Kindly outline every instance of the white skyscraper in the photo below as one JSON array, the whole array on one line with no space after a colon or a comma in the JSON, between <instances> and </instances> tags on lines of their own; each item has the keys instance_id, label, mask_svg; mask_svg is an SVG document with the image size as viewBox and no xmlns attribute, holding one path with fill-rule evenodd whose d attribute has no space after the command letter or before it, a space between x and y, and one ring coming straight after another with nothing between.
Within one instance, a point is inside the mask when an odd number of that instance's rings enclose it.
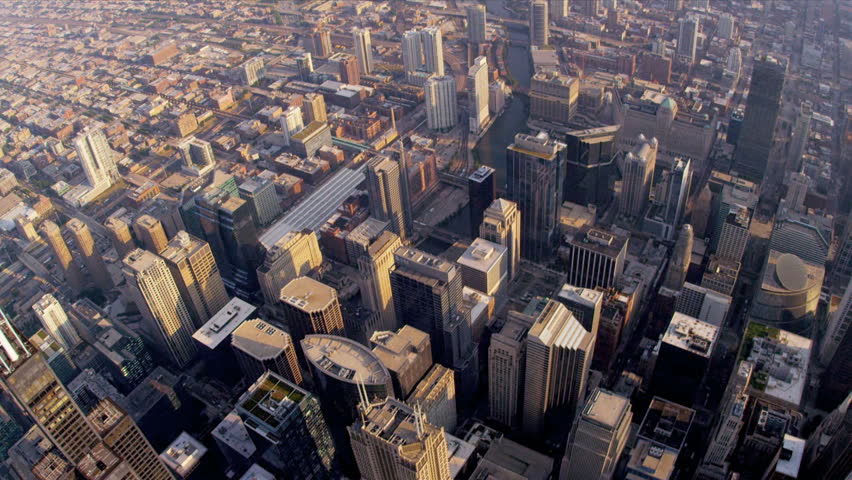
<instances>
[{"instance_id":1,"label":"white skyscraper","mask_svg":"<svg viewBox=\"0 0 852 480\"><path fill-rule=\"evenodd\" d=\"M403 33L402 46L402 52L404 69L407 74L411 74L423 68L423 54L420 36L420 31L416 30L410 30Z\"/></svg>"},{"instance_id":2,"label":"white skyscraper","mask_svg":"<svg viewBox=\"0 0 852 480\"><path fill-rule=\"evenodd\" d=\"M508 252L509 280L514 279L519 270L521 249L520 245L521 231L521 215L516 203L499 197L484 211L484 218L479 230L479 236L484 239L501 245L507 248Z\"/></svg>"},{"instance_id":3,"label":"white skyscraper","mask_svg":"<svg viewBox=\"0 0 852 480\"><path fill-rule=\"evenodd\" d=\"M635 152L628 153L624 158L624 170L622 188L620 200L619 211L624 215L635 217L641 216L648 201L653 179L658 147L656 137L647 142L640 134L639 145Z\"/></svg>"},{"instance_id":4,"label":"white skyscraper","mask_svg":"<svg viewBox=\"0 0 852 480\"><path fill-rule=\"evenodd\" d=\"M467 7L468 35L468 42L474 44L481 44L486 42L486 7L482 4L475 4Z\"/></svg>"},{"instance_id":5,"label":"white skyscraper","mask_svg":"<svg viewBox=\"0 0 852 480\"><path fill-rule=\"evenodd\" d=\"M489 96L487 59L483 56L479 56L474 60L473 65L469 68L468 81L469 88L470 130L473 133L479 133L489 120L488 100Z\"/></svg>"},{"instance_id":6,"label":"white skyscraper","mask_svg":"<svg viewBox=\"0 0 852 480\"><path fill-rule=\"evenodd\" d=\"M281 116L282 129L284 136L285 144L289 146L291 137L300 131L304 128L304 124L301 107L297 106L290 106L284 113L282 117Z\"/></svg>"},{"instance_id":7,"label":"white skyscraper","mask_svg":"<svg viewBox=\"0 0 852 480\"><path fill-rule=\"evenodd\" d=\"M422 30L420 34L421 38L424 62L426 71L440 77L445 76L443 53L442 33L439 27L430 27Z\"/></svg>"},{"instance_id":8,"label":"white skyscraper","mask_svg":"<svg viewBox=\"0 0 852 480\"><path fill-rule=\"evenodd\" d=\"M368 74L373 71L373 57L371 43L371 34L369 29L365 28L356 28L353 32L353 41L355 48L355 53L358 60L361 73Z\"/></svg>"},{"instance_id":9,"label":"white skyscraper","mask_svg":"<svg viewBox=\"0 0 852 480\"><path fill-rule=\"evenodd\" d=\"M85 128L74 140L75 149L90 186L94 189L102 188L104 189L112 184L118 176L117 168L113 159L114 153L109 146L106 136L100 128Z\"/></svg>"},{"instance_id":10,"label":"white skyscraper","mask_svg":"<svg viewBox=\"0 0 852 480\"><path fill-rule=\"evenodd\" d=\"M696 59L696 52L698 40L699 21L694 18L683 18L680 22L677 50L678 57L685 63L695 63Z\"/></svg>"},{"instance_id":11,"label":"white skyscraper","mask_svg":"<svg viewBox=\"0 0 852 480\"><path fill-rule=\"evenodd\" d=\"M53 295L48 293L42 296L32 307L35 313L45 330L67 351L72 349L81 343L81 338L72 324L61 305Z\"/></svg>"},{"instance_id":12,"label":"white skyscraper","mask_svg":"<svg viewBox=\"0 0 852 480\"><path fill-rule=\"evenodd\" d=\"M449 130L455 126L457 122L457 106L456 85L455 78L451 76L432 76L427 81L425 85L425 97L427 117L427 127L433 130L445 131Z\"/></svg>"}]
</instances>

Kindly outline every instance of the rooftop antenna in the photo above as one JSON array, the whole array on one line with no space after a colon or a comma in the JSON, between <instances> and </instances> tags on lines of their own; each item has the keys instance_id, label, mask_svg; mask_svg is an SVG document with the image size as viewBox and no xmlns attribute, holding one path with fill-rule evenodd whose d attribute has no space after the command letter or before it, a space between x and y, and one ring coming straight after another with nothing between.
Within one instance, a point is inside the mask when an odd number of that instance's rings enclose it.
<instances>
[{"instance_id":1,"label":"rooftop antenna","mask_svg":"<svg viewBox=\"0 0 852 480\"><path fill-rule=\"evenodd\" d=\"M421 407L419 402L414 405L414 418L417 437L421 441L424 435L423 414Z\"/></svg>"},{"instance_id":2,"label":"rooftop antenna","mask_svg":"<svg viewBox=\"0 0 852 480\"><path fill-rule=\"evenodd\" d=\"M358 375L356 384L358 391L360 403L359 413L360 413L363 424L364 420L364 416L368 407L370 406L369 399L363 379L360 373Z\"/></svg>"}]
</instances>

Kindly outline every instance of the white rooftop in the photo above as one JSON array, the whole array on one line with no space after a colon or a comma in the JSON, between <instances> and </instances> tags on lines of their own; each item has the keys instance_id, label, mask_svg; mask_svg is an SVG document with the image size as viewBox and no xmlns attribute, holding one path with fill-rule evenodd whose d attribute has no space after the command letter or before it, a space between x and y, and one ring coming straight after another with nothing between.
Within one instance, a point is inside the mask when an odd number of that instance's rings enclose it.
<instances>
[{"instance_id":1,"label":"white rooftop","mask_svg":"<svg viewBox=\"0 0 852 480\"><path fill-rule=\"evenodd\" d=\"M251 457L256 452L256 447L250 437L248 431L239 415L235 411L231 411L211 433L215 440L227 446L245 458Z\"/></svg>"},{"instance_id":2,"label":"white rooftop","mask_svg":"<svg viewBox=\"0 0 852 480\"><path fill-rule=\"evenodd\" d=\"M197 466L201 458L208 450L203 444L184 431L167 448L164 452L160 454L160 458L165 464L182 477L188 476Z\"/></svg>"},{"instance_id":3,"label":"white rooftop","mask_svg":"<svg viewBox=\"0 0 852 480\"><path fill-rule=\"evenodd\" d=\"M451 478L455 479L459 474L472 456L475 450L475 446L459 438L445 432L445 436L447 444L450 474Z\"/></svg>"},{"instance_id":4,"label":"white rooftop","mask_svg":"<svg viewBox=\"0 0 852 480\"><path fill-rule=\"evenodd\" d=\"M274 475L263 468L256 464L253 464L245 473L239 480L276 480Z\"/></svg>"},{"instance_id":5,"label":"white rooftop","mask_svg":"<svg viewBox=\"0 0 852 480\"><path fill-rule=\"evenodd\" d=\"M676 311L661 342L670 344L704 357L710 358L718 333L718 328L711 324Z\"/></svg>"},{"instance_id":6,"label":"white rooftop","mask_svg":"<svg viewBox=\"0 0 852 480\"><path fill-rule=\"evenodd\" d=\"M479 271L486 272L490 270L499 263L501 258L506 255L506 247L481 238L476 238L458 260L459 264L473 269Z\"/></svg>"},{"instance_id":7,"label":"white rooftop","mask_svg":"<svg viewBox=\"0 0 852 480\"><path fill-rule=\"evenodd\" d=\"M256 310L256 307L236 297L233 298L207 322L192 335L194 339L211 350L216 348L225 339Z\"/></svg>"},{"instance_id":8,"label":"white rooftop","mask_svg":"<svg viewBox=\"0 0 852 480\"><path fill-rule=\"evenodd\" d=\"M794 405L800 406L806 385L812 344L811 340L787 331L752 322L747 328L746 337L753 331L765 331L766 333L753 336L751 342L751 349L747 354L746 360L762 368L756 368L752 375L750 386L766 396Z\"/></svg>"},{"instance_id":9,"label":"white rooftop","mask_svg":"<svg viewBox=\"0 0 852 480\"><path fill-rule=\"evenodd\" d=\"M785 433L783 438L782 451L781 457L776 466L776 472L782 474L789 476L791 478L798 478L805 448L805 440ZM788 452L790 458L786 458L785 452Z\"/></svg>"}]
</instances>

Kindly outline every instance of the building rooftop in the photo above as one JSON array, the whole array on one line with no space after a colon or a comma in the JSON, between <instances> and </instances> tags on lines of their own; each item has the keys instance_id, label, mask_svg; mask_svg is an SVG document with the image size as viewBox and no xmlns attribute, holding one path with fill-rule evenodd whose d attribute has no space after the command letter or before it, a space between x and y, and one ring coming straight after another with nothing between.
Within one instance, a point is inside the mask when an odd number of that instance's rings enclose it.
<instances>
[{"instance_id":1,"label":"building rooftop","mask_svg":"<svg viewBox=\"0 0 852 480\"><path fill-rule=\"evenodd\" d=\"M180 262L196 253L207 245L204 241L191 235L184 231L180 231L168 242L167 246L159 255L166 260L175 263Z\"/></svg>"},{"instance_id":2,"label":"building rooftop","mask_svg":"<svg viewBox=\"0 0 852 480\"><path fill-rule=\"evenodd\" d=\"M303 400L312 394L270 371L268 371L246 390L237 402L236 409L241 416L248 416L250 421L244 422L248 428L273 441L277 441L276 435L278 429L291 412L298 410Z\"/></svg>"},{"instance_id":3,"label":"building rooftop","mask_svg":"<svg viewBox=\"0 0 852 480\"><path fill-rule=\"evenodd\" d=\"M482 272L487 272L494 268L506 254L507 249L503 246L481 238L476 238L457 261L460 265Z\"/></svg>"},{"instance_id":4,"label":"building rooftop","mask_svg":"<svg viewBox=\"0 0 852 480\"><path fill-rule=\"evenodd\" d=\"M543 344L559 346L568 349L575 349L581 346L583 342L590 334L567 308L557 301L550 300L547 304L530 329L529 336L538 338Z\"/></svg>"},{"instance_id":5,"label":"building rooftop","mask_svg":"<svg viewBox=\"0 0 852 480\"><path fill-rule=\"evenodd\" d=\"M216 348L242 324L257 309L254 306L238 298L234 297L230 301L199 329L193 335L194 339L208 348L212 350Z\"/></svg>"},{"instance_id":6,"label":"building rooftop","mask_svg":"<svg viewBox=\"0 0 852 480\"><path fill-rule=\"evenodd\" d=\"M234 348L246 353L259 360L267 360L272 359L280 355L282 351L293 345L291 336L280 328L260 319L256 318L241 323L231 335L231 343Z\"/></svg>"},{"instance_id":7,"label":"building rooftop","mask_svg":"<svg viewBox=\"0 0 852 480\"><path fill-rule=\"evenodd\" d=\"M619 421L630 408L630 403L628 399L610 392L604 390L596 389L585 405L582 412L582 419L611 429L618 426Z\"/></svg>"},{"instance_id":8,"label":"building rooftop","mask_svg":"<svg viewBox=\"0 0 852 480\"><path fill-rule=\"evenodd\" d=\"M589 308L594 308L595 305L602 301L603 297L603 292L596 290L573 286L568 284L564 284L557 295L560 300L564 299L569 302L583 305Z\"/></svg>"},{"instance_id":9,"label":"building rooftop","mask_svg":"<svg viewBox=\"0 0 852 480\"><path fill-rule=\"evenodd\" d=\"M364 346L348 338L331 335L306 335L301 344L306 359L317 368L326 374L344 382L355 384L359 382L369 385L390 384L390 375L387 369L375 354Z\"/></svg>"},{"instance_id":10,"label":"building rooftop","mask_svg":"<svg viewBox=\"0 0 852 480\"><path fill-rule=\"evenodd\" d=\"M198 465L208 449L200 442L186 432L182 432L166 449L159 457L165 464L179 475L184 478L192 472Z\"/></svg>"},{"instance_id":11,"label":"building rooftop","mask_svg":"<svg viewBox=\"0 0 852 480\"><path fill-rule=\"evenodd\" d=\"M482 182L496 171L492 168L484 165L482 165L473 172L468 178L470 180L478 183Z\"/></svg>"},{"instance_id":12,"label":"building rooftop","mask_svg":"<svg viewBox=\"0 0 852 480\"><path fill-rule=\"evenodd\" d=\"M240 480L276 480L276 478L273 474L256 464L252 464L252 465L240 478Z\"/></svg>"},{"instance_id":13,"label":"building rooftop","mask_svg":"<svg viewBox=\"0 0 852 480\"><path fill-rule=\"evenodd\" d=\"M718 334L718 327L679 312L675 312L669 325L661 341L688 351L694 354L708 358L712 355L712 351Z\"/></svg>"},{"instance_id":14,"label":"building rooftop","mask_svg":"<svg viewBox=\"0 0 852 480\"><path fill-rule=\"evenodd\" d=\"M456 271L453 263L441 258L411 247L403 246L394 252L395 261L398 269L403 268L413 270L423 275L442 281L447 282Z\"/></svg>"},{"instance_id":15,"label":"building rooftop","mask_svg":"<svg viewBox=\"0 0 852 480\"><path fill-rule=\"evenodd\" d=\"M448 384L455 381L454 371L442 365L435 363L423 377L409 397L408 401L412 403L418 402L421 403L426 403L433 400L441 395L446 389Z\"/></svg>"},{"instance_id":16,"label":"building rooftop","mask_svg":"<svg viewBox=\"0 0 852 480\"><path fill-rule=\"evenodd\" d=\"M215 440L227 446L245 458L250 458L257 449L251 438L242 418L238 415L236 411L232 411L215 427L211 433Z\"/></svg>"},{"instance_id":17,"label":"building rooftop","mask_svg":"<svg viewBox=\"0 0 852 480\"><path fill-rule=\"evenodd\" d=\"M470 478L475 480L508 479L545 480L550 478L553 468L553 459L508 439L502 437L493 441L487 452Z\"/></svg>"},{"instance_id":18,"label":"building rooftop","mask_svg":"<svg viewBox=\"0 0 852 480\"><path fill-rule=\"evenodd\" d=\"M565 144L550 139L546 132L542 132L537 135L530 135L521 133L515 134L514 142L507 149L521 154L539 158L546 160L553 160L557 155L559 151L565 148Z\"/></svg>"},{"instance_id":19,"label":"building rooftop","mask_svg":"<svg viewBox=\"0 0 852 480\"><path fill-rule=\"evenodd\" d=\"M674 451L663 448L657 443L644 439L640 439L630 452L630 457L627 465L628 471L625 477L628 480L653 479L666 480L670 479L674 471L679 452ZM641 477L632 474L631 471L641 472Z\"/></svg>"},{"instance_id":20,"label":"building rooftop","mask_svg":"<svg viewBox=\"0 0 852 480\"><path fill-rule=\"evenodd\" d=\"M776 473L787 475L790 478L798 478L803 459L806 441L803 439L788 434L784 434L781 454L775 469Z\"/></svg>"},{"instance_id":21,"label":"building rooftop","mask_svg":"<svg viewBox=\"0 0 852 480\"><path fill-rule=\"evenodd\" d=\"M595 251L611 257L614 257L625 251L628 240L627 238L605 230L587 225L581 227L570 244Z\"/></svg>"},{"instance_id":22,"label":"building rooftop","mask_svg":"<svg viewBox=\"0 0 852 480\"><path fill-rule=\"evenodd\" d=\"M155 254L143 249L137 248L130 253L124 258L123 263L126 269L135 274L141 273L146 271L155 265L159 262L162 262L161 258Z\"/></svg>"},{"instance_id":23,"label":"building rooftop","mask_svg":"<svg viewBox=\"0 0 852 480\"><path fill-rule=\"evenodd\" d=\"M679 452L683 446L695 415L694 410L658 397L654 397L646 413L638 432L638 437L660 445L675 452Z\"/></svg>"},{"instance_id":24,"label":"building rooftop","mask_svg":"<svg viewBox=\"0 0 852 480\"><path fill-rule=\"evenodd\" d=\"M754 366L749 385L751 390L767 397L793 405L801 404L806 385L812 345L811 340L787 331L752 321L748 325L744 334L740 358L746 360Z\"/></svg>"},{"instance_id":25,"label":"building rooftop","mask_svg":"<svg viewBox=\"0 0 852 480\"><path fill-rule=\"evenodd\" d=\"M429 335L409 325L405 325L396 332L388 331L375 331L370 339L370 343L374 346L372 351L389 370L397 372L402 370L406 365L414 361L419 353L430 347Z\"/></svg>"},{"instance_id":26,"label":"building rooftop","mask_svg":"<svg viewBox=\"0 0 852 480\"><path fill-rule=\"evenodd\" d=\"M304 312L317 312L322 311L327 308L330 304L336 300L337 296L335 289L310 277L300 277L290 281L281 291L281 301L285 303L293 306Z\"/></svg>"},{"instance_id":27,"label":"building rooftop","mask_svg":"<svg viewBox=\"0 0 852 480\"><path fill-rule=\"evenodd\" d=\"M774 293L784 294L790 292L799 292L821 287L825 273L824 267L803 260L794 254L786 253L781 253L775 250L770 250L763 274L761 289Z\"/></svg>"},{"instance_id":28,"label":"building rooftop","mask_svg":"<svg viewBox=\"0 0 852 480\"><path fill-rule=\"evenodd\" d=\"M444 434L446 438L451 478L456 478L463 469L475 452L475 446L470 444L459 438L445 432Z\"/></svg>"},{"instance_id":29,"label":"building rooftop","mask_svg":"<svg viewBox=\"0 0 852 480\"><path fill-rule=\"evenodd\" d=\"M426 453L425 444L422 439L427 436L444 434L441 430L425 421L425 414L422 418L422 436L418 434L418 429L416 415L413 409L406 404L392 397L387 397L383 402L369 404L362 412L361 419L350 428L362 430L398 448L400 456L410 462L415 463Z\"/></svg>"}]
</instances>

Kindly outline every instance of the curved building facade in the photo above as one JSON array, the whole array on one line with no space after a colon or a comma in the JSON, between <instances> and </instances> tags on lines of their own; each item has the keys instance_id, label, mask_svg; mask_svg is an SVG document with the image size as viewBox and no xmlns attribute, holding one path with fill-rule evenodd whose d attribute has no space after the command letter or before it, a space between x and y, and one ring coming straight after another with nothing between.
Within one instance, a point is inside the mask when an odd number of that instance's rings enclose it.
<instances>
[{"instance_id":1,"label":"curved building facade","mask_svg":"<svg viewBox=\"0 0 852 480\"><path fill-rule=\"evenodd\" d=\"M823 267L803 260L795 255L771 250L762 274L760 289L756 292L750 313L751 317L763 323L798 334L808 334L816 313L825 272Z\"/></svg>"}]
</instances>

